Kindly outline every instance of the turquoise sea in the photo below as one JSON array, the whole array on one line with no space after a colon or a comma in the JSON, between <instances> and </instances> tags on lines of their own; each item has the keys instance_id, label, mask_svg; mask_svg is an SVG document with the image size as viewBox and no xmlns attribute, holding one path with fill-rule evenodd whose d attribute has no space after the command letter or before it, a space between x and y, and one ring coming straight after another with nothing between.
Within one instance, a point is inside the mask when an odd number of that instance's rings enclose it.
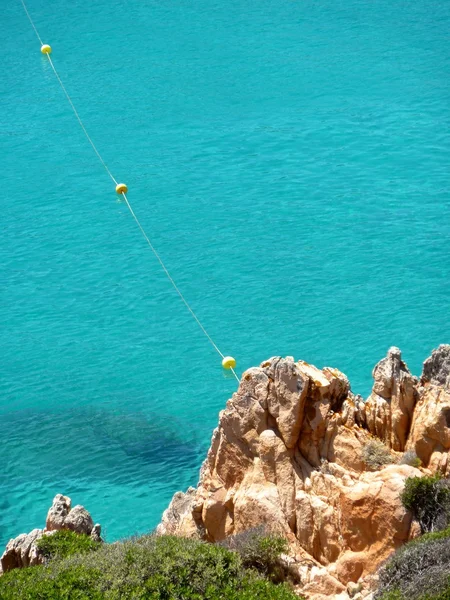
<instances>
[{"instance_id":1,"label":"turquoise sea","mask_svg":"<svg viewBox=\"0 0 450 600\"><path fill-rule=\"evenodd\" d=\"M450 2L446 0L227 0L95 0L28 0L28 7L43 40L53 46L53 60L89 132L116 178L128 184L130 202L176 281L221 350L238 358L238 373L274 355L293 355L321 366L335 366L349 375L355 393L369 394L372 368L391 345L398 345L414 374L434 347L450 340ZM63 493L90 510L109 540L153 529L174 492L194 484L219 414L237 383L222 372L219 358L169 284L80 129L40 47L19 0L2 3L2 59L0 85L1 196L0 279L1 319L0 342L0 549L10 537L42 525L54 494Z\"/></svg>"}]
</instances>

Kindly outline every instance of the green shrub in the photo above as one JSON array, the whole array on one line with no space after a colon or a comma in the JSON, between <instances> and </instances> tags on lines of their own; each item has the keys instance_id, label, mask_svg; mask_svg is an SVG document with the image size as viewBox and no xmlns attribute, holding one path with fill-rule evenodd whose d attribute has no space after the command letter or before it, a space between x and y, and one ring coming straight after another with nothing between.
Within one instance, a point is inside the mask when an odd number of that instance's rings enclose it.
<instances>
[{"instance_id":1,"label":"green shrub","mask_svg":"<svg viewBox=\"0 0 450 600\"><path fill-rule=\"evenodd\" d=\"M245 568L254 569L261 573L274 579L279 579L281 575L279 560L280 554L287 552L288 548L287 541L282 537L271 534L262 526L260 526L229 537L219 544L238 553Z\"/></svg>"},{"instance_id":2,"label":"green shrub","mask_svg":"<svg viewBox=\"0 0 450 600\"><path fill-rule=\"evenodd\" d=\"M71 555L93 551L97 550L101 544L92 540L89 536L82 534L77 534L71 531L65 530L61 530L49 535L45 535L37 541L37 546L43 555L47 560L55 558L64 558Z\"/></svg>"},{"instance_id":3,"label":"green shrub","mask_svg":"<svg viewBox=\"0 0 450 600\"><path fill-rule=\"evenodd\" d=\"M411 477L406 480L404 491L402 492L401 499L403 505L407 510L411 510L420 525L422 533L429 532L445 528L449 522L450 512L450 491L449 480L443 478L438 474L433 476L415 477Z\"/></svg>"},{"instance_id":4,"label":"green shrub","mask_svg":"<svg viewBox=\"0 0 450 600\"><path fill-rule=\"evenodd\" d=\"M372 470L377 470L383 466L395 462L388 447L384 443L377 439L374 439L367 443L362 450L362 458L367 467Z\"/></svg>"},{"instance_id":5,"label":"green shrub","mask_svg":"<svg viewBox=\"0 0 450 600\"><path fill-rule=\"evenodd\" d=\"M379 588L376 596L377 600L450 600L450 530L448 533L430 534L422 536L400 548L379 572Z\"/></svg>"},{"instance_id":6,"label":"green shrub","mask_svg":"<svg viewBox=\"0 0 450 600\"><path fill-rule=\"evenodd\" d=\"M0 600L6 600L149 600L299 600L286 585L276 585L252 570L244 568L239 554L220 546L183 538L149 535L113 544L101 544L97 551L73 554L64 558L57 556L45 566L13 570L0 577Z\"/></svg>"},{"instance_id":7,"label":"green shrub","mask_svg":"<svg viewBox=\"0 0 450 600\"><path fill-rule=\"evenodd\" d=\"M405 600L404 597L400 591L400 590L396 589L388 592L385 592L382 596L378 596L376 597L380 599L378 600Z\"/></svg>"},{"instance_id":8,"label":"green shrub","mask_svg":"<svg viewBox=\"0 0 450 600\"><path fill-rule=\"evenodd\" d=\"M89 569L82 566L67 568L53 575L45 566L36 566L23 569L15 569L4 574L0 579L0 600L103 600L104 596L96 586L101 573L95 569Z\"/></svg>"},{"instance_id":9,"label":"green shrub","mask_svg":"<svg viewBox=\"0 0 450 600\"><path fill-rule=\"evenodd\" d=\"M405 452L399 462L399 464L405 464L413 467L418 468L422 465L422 461L421 460L414 451L410 450L410 451Z\"/></svg>"},{"instance_id":10,"label":"green shrub","mask_svg":"<svg viewBox=\"0 0 450 600\"><path fill-rule=\"evenodd\" d=\"M435 594L431 594L425 593L419 596L417 600L450 600L450 583L449 586L441 592ZM402 594L399 589L384 593L380 596L376 596L377 600L411 600L406 594Z\"/></svg>"},{"instance_id":11,"label":"green shrub","mask_svg":"<svg viewBox=\"0 0 450 600\"><path fill-rule=\"evenodd\" d=\"M450 527L439 531L427 533L420 536L410 542L412 543L421 543L426 542L433 541L450 537Z\"/></svg>"}]
</instances>

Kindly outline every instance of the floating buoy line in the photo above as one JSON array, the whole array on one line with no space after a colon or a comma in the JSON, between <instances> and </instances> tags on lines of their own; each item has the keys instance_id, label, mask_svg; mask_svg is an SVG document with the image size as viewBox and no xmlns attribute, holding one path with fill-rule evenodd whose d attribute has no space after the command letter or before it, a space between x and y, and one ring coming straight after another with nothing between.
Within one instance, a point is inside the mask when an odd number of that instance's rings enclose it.
<instances>
[{"instance_id":1,"label":"floating buoy line","mask_svg":"<svg viewBox=\"0 0 450 600\"><path fill-rule=\"evenodd\" d=\"M209 334L189 304L173 279L156 249L153 245L131 206L127 196L128 192L128 188L126 184L117 181L109 169L88 133L55 67L51 57L52 49L50 45L43 42L27 8L24 0L20 1L41 45L41 53L47 58L52 69L71 107L73 112L87 139L115 186L115 190L118 195L122 197L133 218L152 252L160 264L171 284L204 334L215 350L220 355L223 368L231 371L238 382L240 381L235 371L236 361L233 357L224 355Z\"/></svg>"}]
</instances>

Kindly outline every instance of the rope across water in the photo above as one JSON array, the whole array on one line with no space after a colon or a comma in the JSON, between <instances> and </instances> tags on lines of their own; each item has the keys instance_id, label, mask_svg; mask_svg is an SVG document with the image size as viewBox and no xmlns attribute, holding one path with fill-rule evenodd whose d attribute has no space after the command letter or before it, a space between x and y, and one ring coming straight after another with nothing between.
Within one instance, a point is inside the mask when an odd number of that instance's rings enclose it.
<instances>
[{"instance_id":1,"label":"rope across water","mask_svg":"<svg viewBox=\"0 0 450 600\"><path fill-rule=\"evenodd\" d=\"M88 133L86 128L76 108L55 67L50 55L51 51L51 46L44 44L25 4L24 0L20 0L27 16L32 26L41 45L41 52L46 56L59 84L63 91L79 124L81 127L89 143L111 179L115 185L117 193L122 196L129 211L152 252L160 264L172 286L212 346L222 359L222 365L231 371L238 382L240 381L234 369L235 361L232 357L225 356L214 341L186 299L173 279L163 261L137 217L127 197L127 187L123 184L119 184L111 172Z\"/></svg>"}]
</instances>

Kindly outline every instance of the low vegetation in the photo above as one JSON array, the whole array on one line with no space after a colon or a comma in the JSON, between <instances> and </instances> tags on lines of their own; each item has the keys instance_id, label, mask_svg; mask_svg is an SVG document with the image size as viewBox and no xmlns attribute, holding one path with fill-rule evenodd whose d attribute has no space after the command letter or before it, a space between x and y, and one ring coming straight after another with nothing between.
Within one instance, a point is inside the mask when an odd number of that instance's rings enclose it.
<instances>
[{"instance_id":1,"label":"low vegetation","mask_svg":"<svg viewBox=\"0 0 450 600\"><path fill-rule=\"evenodd\" d=\"M362 450L362 458L367 467L371 470L375 471L386 465L394 462L394 459L388 447L381 441L377 439L373 439L364 446Z\"/></svg>"},{"instance_id":2,"label":"low vegetation","mask_svg":"<svg viewBox=\"0 0 450 600\"><path fill-rule=\"evenodd\" d=\"M380 582L378 592L375 596L376 600L450 600L450 527L444 531L423 535L399 549L380 572Z\"/></svg>"},{"instance_id":3,"label":"low vegetation","mask_svg":"<svg viewBox=\"0 0 450 600\"><path fill-rule=\"evenodd\" d=\"M388 561L379 573L379 588L375 598L379 600L450 600L450 518L450 481L437 474L432 476L411 477L406 480L401 499L404 506L411 511L419 523L423 534L399 549Z\"/></svg>"},{"instance_id":4,"label":"low vegetation","mask_svg":"<svg viewBox=\"0 0 450 600\"><path fill-rule=\"evenodd\" d=\"M120 600L125 599L144 600L299 600L286 584L276 585L261 574L272 572L274 558L282 544L274 538L272 549L268 537L252 541L250 545L257 550L245 551L246 559L241 558L241 554L226 547L183 538L148 535L114 544L105 544L89 549L84 545L79 553L72 554L73 547L64 536L55 537L50 546L48 539L44 543L49 560L47 565L13 570L0 577L0 600ZM264 565L265 556L270 561Z\"/></svg>"},{"instance_id":5,"label":"low vegetation","mask_svg":"<svg viewBox=\"0 0 450 600\"><path fill-rule=\"evenodd\" d=\"M433 476L415 477L411 477L406 480L404 490L401 496L401 500L405 508L413 513L414 518L418 521L421 528L422 533L425 533L443 529L450 523L450 481L441 477L441 475L437 474Z\"/></svg>"},{"instance_id":6,"label":"low vegetation","mask_svg":"<svg viewBox=\"0 0 450 600\"><path fill-rule=\"evenodd\" d=\"M399 464L405 464L413 467L418 468L422 465L422 461L421 460L414 451L410 450L405 452L399 462Z\"/></svg>"},{"instance_id":7,"label":"low vegetation","mask_svg":"<svg viewBox=\"0 0 450 600\"><path fill-rule=\"evenodd\" d=\"M93 541L89 536L76 534L74 532L66 530L62 530L54 532L50 535L45 535L37 541L37 547L47 561L56 558L62 559L72 555L85 553L97 550L101 547L101 543Z\"/></svg>"},{"instance_id":8,"label":"low vegetation","mask_svg":"<svg viewBox=\"0 0 450 600\"><path fill-rule=\"evenodd\" d=\"M218 544L239 554L243 567L247 569L253 569L264 575L275 582L284 579L284 574L280 565L279 558L280 554L288 552L288 544L285 538L269 534L264 526L260 526L229 537Z\"/></svg>"}]
</instances>

